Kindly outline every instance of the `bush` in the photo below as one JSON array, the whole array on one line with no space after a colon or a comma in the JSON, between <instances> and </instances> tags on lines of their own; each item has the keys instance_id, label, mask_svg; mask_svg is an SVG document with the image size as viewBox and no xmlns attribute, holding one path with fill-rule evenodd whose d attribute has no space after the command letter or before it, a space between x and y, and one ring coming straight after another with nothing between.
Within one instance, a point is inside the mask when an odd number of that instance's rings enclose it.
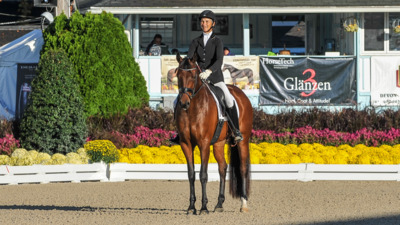
<instances>
[{"instance_id":1,"label":"bush","mask_svg":"<svg viewBox=\"0 0 400 225\"><path fill-rule=\"evenodd\" d=\"M113 17L111 13L92 14L87 12L85 16L76 11L69 19L63 14L55 18L55 20L45 31L43 35L45 42L43 50L62 48L67 52L69 58L73 64L76 72L76 78L79 84L81 93L83 97L87 117L93 115L97 115L105 117L118 113L126 114L130 107L138 108L148 104L149 98L144 78L141 73L139 66L135 61L130 44L124 31L124 27L118 19Z\"/></svg>"},{"instance_id":2,"label":"bush","mask_svg":"<svg viewBox=\"0 0 400 225\"><path fill-rule=\"evenodd\" d=\"M103 139L114 140L115 136L113 133L117 132L123 134L136 134L136 127L146 127L150 129L161 129L169 131L175 130L175 125L173 112L171 111L160 109L154 110L148 107L144 107L140 109L131 108L126 115L118 114L112 116L107 118L100 116L93 116L88 118L87 122L89 130L89 136L91 140L99 139Z\"/></svg>"},{"instance_id":3,"label":"bush","mask_svg":"<svg viewBox=\"0 0 400 225\"><path fill-rule=\"evenodd\" d=\"M315 129L321 130L326 129L342 132L355 132L365 128L369 130L377 130L384 131L400 127L400 110L387 109L383 110L370 107L362 110L348 109L344 109L336 111L330 111L316 108L312 108L301 110L290 110L281 112L274 115L268 114L260 110L253 110L253 130L272 130L278 132L288 131L292 132L297 128L309 126Z\"/></svg>"},{"instance_id":4,"label":"bush","mask_svg":"<svg viewBox=\"0 0 400 225\"><path fill-rule=\"evenodd\" d=\"M27 106L20 123L20 139L22 147L26 149L33 149L50 154L57 153L61 153L65 154L76 150L84 145L87 135L87 128L84 115L84 110L78 86L74 79L74 70L68 58L63 50L51 50L44 53L41 57L38 67L37 75L32 82L32 91Z\"/></svg>"},{"instance_id":5,"label":"bush","mask_svg":"<svg viewBox=\"0 0 400 225\"><path fill-rule=\"evenodd\" d=\"M95 141L90 141L85 144L84 147L86 151L87 155L88 155L92 162L98 162L102 161L108 164L110 163L117 162L119 158L119 153L116 147L111 141L107 140L93 140Z\"/></svg>"}]
</instances>

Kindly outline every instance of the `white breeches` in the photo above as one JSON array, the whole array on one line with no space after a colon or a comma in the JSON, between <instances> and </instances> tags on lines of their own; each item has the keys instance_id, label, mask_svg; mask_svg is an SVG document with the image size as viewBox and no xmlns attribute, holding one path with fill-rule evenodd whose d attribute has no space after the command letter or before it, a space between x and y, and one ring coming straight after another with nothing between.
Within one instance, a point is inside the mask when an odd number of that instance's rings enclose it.
<instances>
[{"instance_id":1,"label":"white breeches","mask_svg":"<svg viewBox=\"0 0 400 225\"><path fill-rule=\"evenodd\" d=\"M234 105L234 100L227 87L225 83L223 82L219 82L213 85L215 85L216 86L220 88L221 88L221 89L224 93L225 98L225 102L228 108L232 108Z\"/></svg>"}]
</instances>

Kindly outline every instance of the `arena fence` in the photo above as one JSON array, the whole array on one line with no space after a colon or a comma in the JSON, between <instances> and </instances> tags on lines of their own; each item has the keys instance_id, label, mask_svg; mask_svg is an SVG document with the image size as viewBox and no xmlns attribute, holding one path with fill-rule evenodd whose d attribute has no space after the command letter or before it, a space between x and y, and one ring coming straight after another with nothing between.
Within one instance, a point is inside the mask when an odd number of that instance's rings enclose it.
<instances>
[{"instance_id":1,"label":"arena fence","mask_svg":"<svg viewBox=\"0 0 400 225\"><path fill-rule=\"evenodd\" d=\"M130 180L187 180L187 168L186 164L137 164L115 163L109 165L101 163L79 165L73 164L53 165L13 166L0 165L0 184L7 184L12 185L28 183L74 182L74 183L95 181L100 182L120 182ZM251 165L251 180L291 180L300 181L329 180L392 181L400 181L400 165L340 165L304 163L306 164L255 164ZM218 164L208 164L208 175L209 181L219 181ZM199 179L200 164L196 164L195 168L196 172L196 179ZM229 180L229 173L227 177Z\"/></svg>"}]
</instances>

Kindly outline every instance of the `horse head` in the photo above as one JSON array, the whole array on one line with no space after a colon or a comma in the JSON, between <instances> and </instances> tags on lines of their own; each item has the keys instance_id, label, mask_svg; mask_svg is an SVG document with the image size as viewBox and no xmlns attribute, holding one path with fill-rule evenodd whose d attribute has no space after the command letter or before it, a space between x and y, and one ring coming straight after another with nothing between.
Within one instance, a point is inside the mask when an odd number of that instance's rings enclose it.
<instances>
[{"instance_id":1,"label":"horse head","mask_svg":"<svg viewBox=\"0 0 400 225\"><path fill-rule=\"evenodd\" d=\"M186 110L189 108L191 99L195 96L196 93L199 89L199 85L201 81L198 75L199 75L200 71L197 65L196 60L196 53L193 58L182 58L178 52L176 56L177 62L178 60L179 65L177 73L178 80L179 96L179 103L182 109Z\"/></svg>"}]
</instances>

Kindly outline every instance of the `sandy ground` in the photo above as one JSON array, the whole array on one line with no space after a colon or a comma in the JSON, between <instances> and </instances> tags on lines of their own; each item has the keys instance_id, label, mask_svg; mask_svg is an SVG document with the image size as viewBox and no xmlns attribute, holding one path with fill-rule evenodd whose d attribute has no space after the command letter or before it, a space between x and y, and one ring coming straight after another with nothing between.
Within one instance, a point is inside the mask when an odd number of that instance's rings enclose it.
<instances>
[{"instance_id":1,"label":"sandy ground","mask_svg":"<svg viewBox=\"0 0 400 225\"><path fill-rule=\"evenodd\" d=\"M221 213L211 212L217 201L218 182L208 182L209 215L186 215L186 210L189 204L189 186L187 181L127 181L114 183L108 182L29 184L11 186L7 185L0 186L0 224L141 224L163 225L174 224L184 225L189 224L331 224L400 224L400 182L334 181L301 182L293 181L252 181L252 191L249 201L250 213L239 213L240 201L227 195L224 207L225 211ZM200 208L200 182L196 181L197 210Z\"/></svg>"}]
</instances>

